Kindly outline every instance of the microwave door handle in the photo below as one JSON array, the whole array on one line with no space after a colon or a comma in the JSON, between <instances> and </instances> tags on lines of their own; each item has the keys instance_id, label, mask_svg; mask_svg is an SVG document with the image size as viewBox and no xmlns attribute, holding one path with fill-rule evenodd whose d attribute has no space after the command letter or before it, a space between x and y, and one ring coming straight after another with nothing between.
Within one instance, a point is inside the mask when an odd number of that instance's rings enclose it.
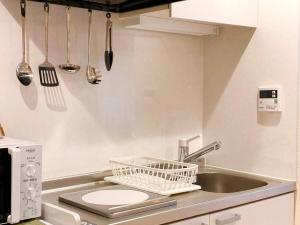
<instances>
[{"instance_id":1,"label":"microwave door handle","mask_svg":"<svg viewBox=\"0 0 300 225\"><path fill-rule=\"evenodd\" d=\"M18 223L20 220L20 185L21 175L20 171L21 165L21 153L20 149L16 148L8 148L8 152L11 156L11 214L7 217L7 222L11 224Z\"/></svg>"}]
</instances>

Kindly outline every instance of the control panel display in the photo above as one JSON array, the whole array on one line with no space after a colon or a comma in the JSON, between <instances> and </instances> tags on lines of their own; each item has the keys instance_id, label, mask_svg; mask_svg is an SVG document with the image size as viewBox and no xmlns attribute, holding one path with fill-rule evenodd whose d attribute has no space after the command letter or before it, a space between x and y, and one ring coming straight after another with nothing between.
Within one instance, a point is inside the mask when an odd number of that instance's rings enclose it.
<instances>
[{"instance_id":1,"label":"control panel display","mask_svg":"<svg viewBox=\"0 0 300 225\"><path fill-rule=\"evenodd\" d=\"M278 88L259 88L258 93L258 111L263 112L281 112L281 102L280 95L281 90Z\"/></svg>"}]
</instances>

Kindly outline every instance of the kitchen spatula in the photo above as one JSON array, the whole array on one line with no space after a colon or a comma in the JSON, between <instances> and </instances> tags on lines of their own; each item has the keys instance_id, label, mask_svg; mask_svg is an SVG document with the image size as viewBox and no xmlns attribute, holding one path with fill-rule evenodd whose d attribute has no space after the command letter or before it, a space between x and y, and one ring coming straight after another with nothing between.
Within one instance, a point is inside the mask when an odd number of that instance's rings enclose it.
<instances>
[{"instance_id":1,"label":"kitchen spatula","mask_svg":"<svg viewBox=\"0 0 300 225\"><path fill-rule=\"evenodd\" d=\"M49 11L49 7L48 3L45 3L44 5L45 19L45 42L46 56L44 63L42 63L39 67L40 84L43 86L50 87L58 86L59 84L55 68L48 60L48 35Z\"/></svg>"}]
</instances>

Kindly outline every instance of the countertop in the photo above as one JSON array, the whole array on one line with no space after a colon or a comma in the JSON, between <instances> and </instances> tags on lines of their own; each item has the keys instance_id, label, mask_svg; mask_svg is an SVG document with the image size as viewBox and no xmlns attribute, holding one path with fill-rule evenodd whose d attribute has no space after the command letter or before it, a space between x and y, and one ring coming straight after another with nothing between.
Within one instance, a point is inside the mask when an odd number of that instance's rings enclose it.
<instances>
[{"instance_id":1,"label":"countertop","mask_svg":"<svg viewBox=\"0 0 300 225\"><path fill-rule=\"evenodd\" d=\"M265 186L246 191L231 193L214 193L202 191L201 190L172 196L170 197L177 200L177 205L169 207L162 208L128 216L112 219L106 218L89 212L66 204L58 201L58 196L64 193L68 193L83 190L87 190L112 185L111 183L103 181L96 182L80 187L76 186L66 189L48 190L43 195L43 202L47 202L72 211L78 213L82 219L90 222L96 225L150 225L165 224L217 211L269 198L296 191L296 183L291 181L286 181L270 178L215 168L206 168L201 172L220 172L258 179L269 183Z\"/></svg>"}]
</instances>

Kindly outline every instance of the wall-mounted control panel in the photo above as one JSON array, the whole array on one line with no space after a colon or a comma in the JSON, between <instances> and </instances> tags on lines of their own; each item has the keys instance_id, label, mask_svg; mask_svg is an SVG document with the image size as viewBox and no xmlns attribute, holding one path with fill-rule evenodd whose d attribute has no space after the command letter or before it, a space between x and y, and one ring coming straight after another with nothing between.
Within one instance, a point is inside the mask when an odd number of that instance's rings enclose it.
<instances>
[{"instance_id":1,"label":"wall-mounted control panel","mask_svg":"<svg viewBox=\"0 0 300 225\"><path fill-rule=\"evenodd\" d=\"M262 87L258 89L258 111L263 112L280 112L282 111L281 106L281 89L277 87L273 87L268 88L264 87Z\"/></svg>"}]
</instances>

